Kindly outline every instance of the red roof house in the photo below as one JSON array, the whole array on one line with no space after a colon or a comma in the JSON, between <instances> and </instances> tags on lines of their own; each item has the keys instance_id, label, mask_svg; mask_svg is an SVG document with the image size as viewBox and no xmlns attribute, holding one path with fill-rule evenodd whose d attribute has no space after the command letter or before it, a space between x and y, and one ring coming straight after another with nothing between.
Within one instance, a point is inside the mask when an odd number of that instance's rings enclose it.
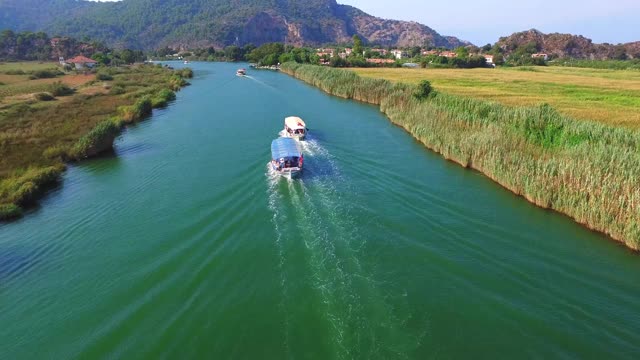
<instances>
[{"instance_id":1,"label":"red roof house","mask_svg":"<svg viewBox=\"0 0 640 360\"><path fill-rule=\"evenodd\" d=\"M94 60L89 58L82 55L80 55L73 58L66 60L66 63L75 65L76 69L81 69L85 67L92 67L96 65L97 61Z\"/></svg>"}]
</instances>

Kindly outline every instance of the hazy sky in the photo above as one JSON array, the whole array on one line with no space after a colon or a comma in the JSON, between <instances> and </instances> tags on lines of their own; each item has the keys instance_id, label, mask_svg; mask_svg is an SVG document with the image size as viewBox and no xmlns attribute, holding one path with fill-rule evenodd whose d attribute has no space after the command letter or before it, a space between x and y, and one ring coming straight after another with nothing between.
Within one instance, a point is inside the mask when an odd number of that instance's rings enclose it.
<instances>
[{"instance_id":1,"label":"hazy sky","mask_svg":"<svg viewBox=\"0 0 640 360\"><path fill-rule=\"evenodd\" d=\"M597 43L607 42L614 43L640 41L640 0L558 0L554 1L464 0L437 1L415 0L336 0L340 3L355 6L372 15L389 19L406 20L413 20L429 26L443 35L452 35L479 45L496 42L500 36L505 36L515 32L535 28L545 33L556 32L578 34L591 38Z\"/></svg>"}]
</instances>

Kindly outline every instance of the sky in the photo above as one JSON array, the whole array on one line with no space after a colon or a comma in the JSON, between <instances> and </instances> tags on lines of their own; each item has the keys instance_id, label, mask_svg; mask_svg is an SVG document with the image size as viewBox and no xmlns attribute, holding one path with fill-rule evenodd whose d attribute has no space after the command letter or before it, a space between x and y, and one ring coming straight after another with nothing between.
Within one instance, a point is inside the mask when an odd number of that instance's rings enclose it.
<instances>
[{"instance_id":1,"label":"sky","mask_svg":"<svg viewBox=\"0 0 640 360\"><path fill-rule=\"evenodd\" d=\"M527 30L534 28L546 33L560 32L581 35L591 39L596 43L622 43L640 40L640 0L558 0L554 1L464 0L435 1L415 0L336 0L340 3L354 6L372 15L388 19L417 21L432 28L442 35L452 35L480 46L489 43L494 43L502 36L507 36L515 32Z\"/></svg>"}]
</instances>

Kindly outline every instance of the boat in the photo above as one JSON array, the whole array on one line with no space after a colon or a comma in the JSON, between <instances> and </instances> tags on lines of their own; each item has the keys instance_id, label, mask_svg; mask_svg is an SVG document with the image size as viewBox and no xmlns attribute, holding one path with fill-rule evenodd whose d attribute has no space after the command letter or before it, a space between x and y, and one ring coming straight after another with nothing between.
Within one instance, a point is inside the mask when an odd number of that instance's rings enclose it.
<instances>
[{"instance_id":1,"label":"boat","mask_svg":"<svg viewBox=\"0 0 640 360\"><path fill-rule=\"evenodd\" d=\"M185 59L184 64L189 64L190 63L187 59L186 61Z\"/></svg>"},{"instance_id":2,"label":"boat","mask_svg":"<svg viewBox=\"0 0 640 360\"><path fill-rule=\"evenodd\" d=\"M298 140L304 140L306 136L308 130L305 123L301 118L294 116L289 117L285 118L284 126L284 130L283 132L285 137L289 137Z\"/></svg>"},{"instance_id":3,"label":"boat","mask_svg":"<svg viewBox=\"0 0 640 360\"><path fill-rule=\"evenodd\" d=\"M294 139L286 137L282 137L273 140L271 145L272 159L270 163L273 170L280 175L290 179L300 176L303 169L304 158L298 144Z\"/></svg>"},{"instance_id":4,"label":"boat","mask_svg":"<svg viewBox=\"0 0 640 360\"><path fill-rule=\"evenodd\" d=\"M236 71L236 75L239 76L246 76L246 69L242 68Z\"/></svg>"}]
</instances>

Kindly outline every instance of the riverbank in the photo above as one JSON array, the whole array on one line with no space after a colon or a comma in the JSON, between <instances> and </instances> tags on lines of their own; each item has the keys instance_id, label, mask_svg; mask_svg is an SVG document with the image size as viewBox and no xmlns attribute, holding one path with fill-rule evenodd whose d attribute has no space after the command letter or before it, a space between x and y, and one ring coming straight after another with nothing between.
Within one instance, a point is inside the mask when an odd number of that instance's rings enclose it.
<instances>
[{"instance_id":1,"label":"riverbank","mask_svg":"<svg viewBox=\"0 0 640 360\"><path fill-rule=\"evenodd\" d=\"M141 120L151 114L153 108L165 107L175 96L175 91L188 84L185 79L193 76L190 69L174 70L152 65L139 65L129 67L107 68L83 76L88 78L74 88L65 84L67 76L63 75L60 80L45 84L34 93L26 74L5 74L4 78L9 79L8 84L3 86L5 95L0 98L0 151L3 155L0 161L0 221L21 216L23 209L35 203L47 190L58 182L67 162L78 161L95 156L112 148L114 141L124 126Z\"/></svg>"},{"instance_id":2,"label":"riverbank","mask_svg":"<svg viewBox=\"0 0 640 360\"><path fill-rule=\"evenodd\" d=\"M640 176L640 134L636 131L583 121L577 121L560 114L547 104L537 107L510 107L486 101L439 93L420 99L415 96L416 86L400 83L392 83L386 80L360 77L353 72L316 66L287 63L281 66L282 71L334 95L378 105L392 122L402 127L429 148L466 167L476 169L514 193L541 207L558 211L591 229L602 232L636 250L640 250L640 187L636 182Z\"/></svg>"},{"instance_id":3,"label":"riverbank","mask_svg":"<svg viewBox=\"0 0 640 360\"><path fill-rule=\"evenodd\" d=\"M271 66L261 66L254 64L250 64L250 66L252 69L261 70L266 70L279 71L281 67L273 65Z\"/></svg>"}]
</instances>

